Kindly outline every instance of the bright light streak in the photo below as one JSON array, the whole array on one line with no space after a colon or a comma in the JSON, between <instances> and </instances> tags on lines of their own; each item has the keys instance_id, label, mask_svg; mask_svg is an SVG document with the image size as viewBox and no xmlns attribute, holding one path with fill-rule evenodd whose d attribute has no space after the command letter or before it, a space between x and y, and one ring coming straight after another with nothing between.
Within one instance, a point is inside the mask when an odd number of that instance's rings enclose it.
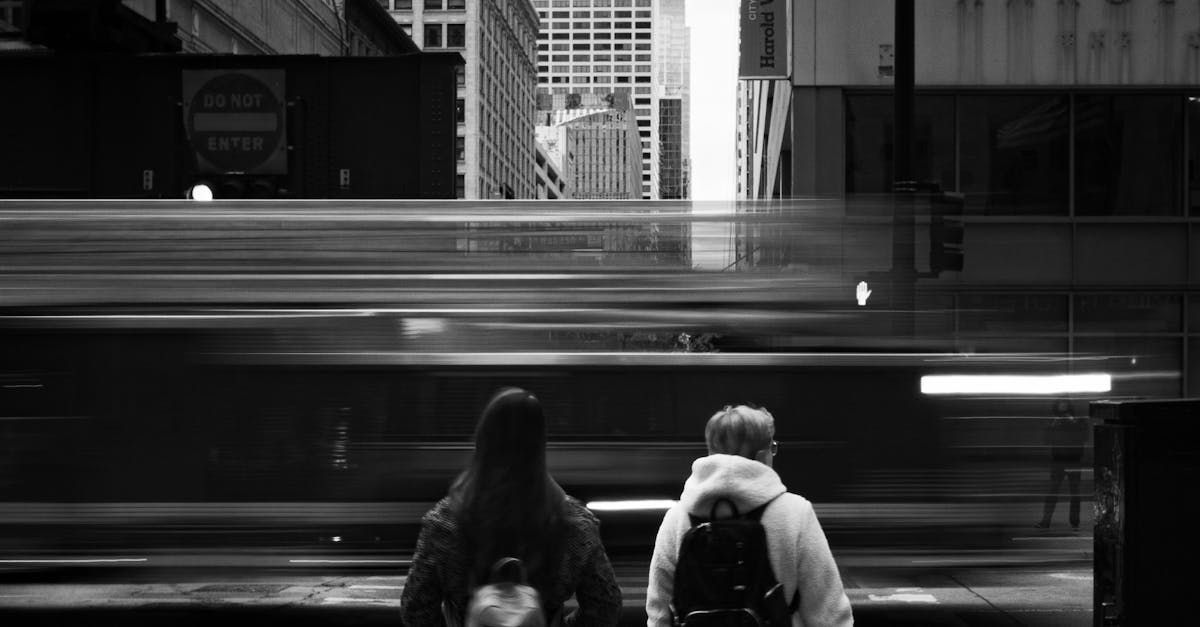
<instances>
[{"instance_id":1,"label":"bright light streak","mask_svg":"<svg viewBox=\"0 0 1200 627\"><path fill-rule=\"evenodd\" d=\"M921 378L921 393L928 395L1003 394L1012 395L1052 395L1074 393L1103 393L1111 391L1111 375L1104 373L1094 374L1056 375L926 375Z\"/></svg>"},{"instance_id":2,"label":"bright light streak","mask_svg":"<svg viewBox=\"0 0 1200 627\"><path fill-rule=\"evenodd\" d=\"M289 563L298 564L411 564L411 560L390 560L368 559L288 559Z\"/></svg>"},{"instance_id":3,"label":"bright light streak","mask_svg":"<svg viewBox=\"0 0 1200 627\"><path fill-rule=\"evenodd\" d=\"M594 511L632 511L655 510L665 510L669 509L677 503L673 500L623 500L621 501L593 501L586 504L587 508Z\"/></svg>"},{"instance_id":4,"label":"bright light streak","mask_svg":"<svg viewBox=\"0 0 1200 627\"><path fill-rule=\"evenodd\" d=\"M105 558L103 559L6 559L0 560L0 564L94 564L117 563L136 563L147 562L149 558Z\"/></svg>"},{"instance_id":5,"label":"bright light streak","mask_svg":"<svg viewBox=\"0 0 1200 627\"><path fill-rule=\"evenodd\" d=\"M213 194L212 190L208 185L201 183L190 188L187 193L187 197L193 200L202 201L211 201L213 198Z\"/></svg>"}]
</instances>

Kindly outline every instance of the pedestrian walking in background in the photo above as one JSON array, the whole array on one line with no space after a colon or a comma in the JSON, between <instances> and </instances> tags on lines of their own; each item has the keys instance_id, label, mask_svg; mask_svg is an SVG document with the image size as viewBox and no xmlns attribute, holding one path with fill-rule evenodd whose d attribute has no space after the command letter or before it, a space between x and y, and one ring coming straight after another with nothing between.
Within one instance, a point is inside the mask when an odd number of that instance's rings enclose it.
<instances>
[{"instance_id":1,"label":"pedestrian walking in background","mask_svg":"<svg viewBox=\"0 0 1200 627\"><path fill-rule=\"evenodd\" d=\"M1046 431L1046 441L1050 448L1049 491L1044 499L1042 519L1034 526L1043 530L1050 527L1063 479L1067 480L1070 495L1069 512L1069 523L1073 529L1078 530L1080 522L1080 468L1088 435L1088 420L1075 417L1070 401L1063 399L1058 399L1053 406L1054 417Z\"/></svg>"},{"instance_id":2,"label":"pedestrian walking in background","mask_svg":"<svg viewBox=\"0 0 1200 627\"><path fill-rule=\"evenodd\" d=\"M611 627L617 624L621 607L620 591L599 535L599 520L578 501L566 495L546 470L546 422L540 402L533 394L518 388L504 388L495 394L485 408L475 431L475 448L468 466L453 483L448 494L425 515L402 598L402 617L406 627L432 627L464 625L472 592L488 583L495 567L509 557L521 560L529 585L538 592L545 623L582 627ZM561 616L562 605L574 594L579 608L567 616Z\"/></svg>"},{"instance_id":3,"label":"pedestrian walking in background","mask_svg":"<svg viewBox=\"0 0 1200 627\"><path fill-rule=\"evenodd\" d=\"M683 572L704 560L681 558L681 547L691 547L689 531L700 528L696 521L724 518L719 510L727 508L758 522L765 533L766 558L779 589L773 591L775 606L741 614L763 618L789 615L792 627L853 625L852 610L826 538L810 502L799 494L789 493L772 466L777 449L773 416L765 409L742 405L725 407L710 418L704 431L709 455L695 460L678 503L666 512L658 532L650 567L646 604L649 627L668 627L680 621L691 624L679 584L705 580L709 574ZM695 625L722 624L722 620L710 620L721 613L697 611ZM746 562L756 561L756 555L745 555ZM756 544L754 534L747 534L751 544Z\"/></svg>"}]
</instances>

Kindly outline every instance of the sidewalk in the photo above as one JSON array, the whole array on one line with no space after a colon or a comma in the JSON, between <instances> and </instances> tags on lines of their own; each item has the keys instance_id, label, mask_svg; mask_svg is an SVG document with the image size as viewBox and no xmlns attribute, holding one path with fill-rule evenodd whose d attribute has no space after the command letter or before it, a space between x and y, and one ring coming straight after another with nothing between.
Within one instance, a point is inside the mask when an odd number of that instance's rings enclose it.
<instances>
[{"instance_id":1,"label":"sidewalk","mask_svg":"<svg viewBox=\"0 0 1200 627\"><path fill-rule=\"evenodd\" d=\"M131 626L168 624L178 627L244 620L260 625L397 625L403 575L333 575L314 573L212 570L211 574L193 570L176 582L120 583L115 573L104 577L110 581L17 583L0 583L0 623L6 625L48 624L63 625L78 624ZM1065 627L1085 627L1091 624L1092 575L1089 564L939 567L905 566L878 567L848 559L843 575L858 625L913 625ZM645 570L630 563L617 568L625 599L621 627L644 625Z\"/></svg>"}]
</instances>

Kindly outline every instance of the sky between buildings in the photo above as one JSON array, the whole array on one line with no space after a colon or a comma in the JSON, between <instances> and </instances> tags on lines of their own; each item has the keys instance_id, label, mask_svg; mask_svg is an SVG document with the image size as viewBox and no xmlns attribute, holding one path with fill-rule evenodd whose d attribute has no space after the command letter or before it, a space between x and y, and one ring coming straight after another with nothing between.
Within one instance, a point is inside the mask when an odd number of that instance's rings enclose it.
<instances>
[{"instance_id":1,"label":"sky between buildings","mask_svg":"<svg viewBox=\"0 0 1200 627\"><path fill-rule=\"evenodd\" d=\"M690 134L692 198L696 200L731 200L735 195L736 84L738 45L738 0L686 0L686 15L691 37L690 45L691 125Z\"/></svg>"}]
</instances>

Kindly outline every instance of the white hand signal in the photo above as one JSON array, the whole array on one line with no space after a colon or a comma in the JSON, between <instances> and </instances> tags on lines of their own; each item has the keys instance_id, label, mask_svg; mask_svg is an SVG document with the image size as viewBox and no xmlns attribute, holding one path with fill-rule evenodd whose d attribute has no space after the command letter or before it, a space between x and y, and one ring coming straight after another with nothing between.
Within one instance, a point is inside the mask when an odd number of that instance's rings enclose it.
<instances>
[{"instance_id":1,"label":"white hand signal","mask_svg":"<svg viewBox=\"0 0 1200 627\"><path fill-rule=\"evenodd\" d=\"M872 292L868 287L867 281L860 281L857 286L856 293L857 302L859 306L865 306Z\"/></svg>"}]
</instances>

